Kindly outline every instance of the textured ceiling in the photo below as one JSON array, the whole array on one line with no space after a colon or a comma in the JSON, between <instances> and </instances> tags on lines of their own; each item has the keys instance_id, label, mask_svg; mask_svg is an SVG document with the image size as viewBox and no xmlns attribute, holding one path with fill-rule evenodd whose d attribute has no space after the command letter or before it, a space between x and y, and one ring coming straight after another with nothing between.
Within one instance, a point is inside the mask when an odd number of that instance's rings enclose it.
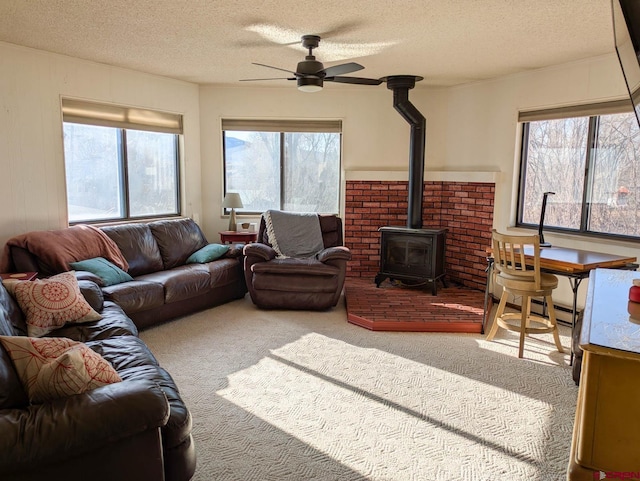
<instances>
[{"instance_id":1,"label":"textured ceiling","mask_svg":"<svg viewBox=\"0 0 640 481\"><path fill-rule=\"evenodd\" d=\"M279 77L286 73L250 64L257 62L292 70L306 54L299 41L302 34L319 34L323 38L315 54L326 67L346 60L359 62L366 67L354 76L377 78L388 75L419 75L426 78L420 85L447 86L500 76L613 52L610 0L334 0L310 2L286 0L100 0L0 0L0 41L36 48L102 63L204 84L231 84L237 86L286 85L286 80L254 83L237 82L241 79ZM334 84L331 88L351 88Z\"/></svg>"}]
</instances>

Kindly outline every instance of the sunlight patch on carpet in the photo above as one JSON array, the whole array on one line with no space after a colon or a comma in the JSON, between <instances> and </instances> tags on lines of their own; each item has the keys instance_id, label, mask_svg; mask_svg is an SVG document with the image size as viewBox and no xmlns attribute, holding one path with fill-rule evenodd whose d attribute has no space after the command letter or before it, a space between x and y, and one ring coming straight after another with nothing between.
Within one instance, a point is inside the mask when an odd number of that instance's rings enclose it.
<instances>
[{"instance_id":1,"label":"sunlight patch on carpet","mask_svg":"<svg viewBox=\"0 0 640 481\"><path fill-rule=\"evenodd\" d=\"M270 424L366 476L371 474L371 465L388 466L389 472L377 472L378 478L411 479L410 473L416 472L416 464L430 458L439 460L433 467L433 474L444 472L449 479L469 479L468 467L476 463L478 458L503 458L515 471L534 478L545 464L546 443L553 434L553 411L548 401L527 391L515 374L512 388L497 385L489 379L474 379L381 350L359 347L316 333L311 333L278 349L249 368L230 374L227 387L216 393L220 396ZM506 421L515 418L522 419L518 424ZM492 343L493 348L504 348L500 343Z\"/></svg>"}]
</instances>

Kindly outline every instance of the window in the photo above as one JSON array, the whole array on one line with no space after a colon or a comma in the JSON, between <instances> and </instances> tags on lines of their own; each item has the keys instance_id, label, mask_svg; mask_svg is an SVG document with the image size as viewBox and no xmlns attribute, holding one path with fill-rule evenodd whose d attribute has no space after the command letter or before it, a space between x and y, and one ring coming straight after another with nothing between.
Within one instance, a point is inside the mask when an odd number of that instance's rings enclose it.
<instances>
[{"instance_id":1,"label":"window","mask_svg":"<svg viewBox=\"0 0 640 481\"><path fill-rule=\"evenodd\" d=\"M179 181L179 134L181 130L181 119L176 116L120 107L63 99L63 125L67 200L69 223L136 219L180 214Z\"/></svg>"},{"instance_id":2,"label":"window","mask_svg":"<svg viewBox=\"0 0 640 481\"><path fill-rule=\"evenodd\" d=\"M520 186L518 208L518 225L538 225L543 195L547 190L556 194L549 197L545 215L545 228L593 234L640 238L640 130L633 114L624 102L624 113L617 113L621 106L614 105L613 112L557 118L546 118L524 122L523 130ZM535 114L545 116L541 110Z\"/></svg>"},{"instance_id":3,"label":"window","mask_svg":"<svg viewBox=\"0 0 640 481\"><path fill-rule=\"evenodd\" d=\"M297 212L339 213L339 205L341 157L341 121L275 121L223 120L223 134L225 181L225 192L239 192L244 207L237 212L258 214L270 209L276 209Z\"/></svg>"}]
</instances>

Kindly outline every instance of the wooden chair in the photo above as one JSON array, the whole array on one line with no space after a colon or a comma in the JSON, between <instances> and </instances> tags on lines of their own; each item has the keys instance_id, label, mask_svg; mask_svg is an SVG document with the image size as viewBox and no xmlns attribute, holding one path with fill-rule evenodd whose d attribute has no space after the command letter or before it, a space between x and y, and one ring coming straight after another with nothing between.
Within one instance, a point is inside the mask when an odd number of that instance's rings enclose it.
<instances>
[{"instance_id":1,"label":"wooden chair","mask_svg":"<svg viewBox=\"0 0 640 481\"><path fill-rule=\"evenodd\" d=\"M523 236L512 236L501 234L494 229L492 235L495 283L504 287L497 310L494 322L487 337L488 341L492 341L499 327L520 333L519 350L518 357L523 358L524 340L526 334L553 333L556 346L560 353L564 352L559 338L553 301L551 292L558 286L558 280L556 276L540 272L540 242L539 235ZM546 302L549 315L548 319L531 313L531 298L543 297ZM504 313L509 295L522 296L521 313ZM533 268L526 269L524 251L525 245L532 245L534 255Z\"/></svg>"}]
</instances>

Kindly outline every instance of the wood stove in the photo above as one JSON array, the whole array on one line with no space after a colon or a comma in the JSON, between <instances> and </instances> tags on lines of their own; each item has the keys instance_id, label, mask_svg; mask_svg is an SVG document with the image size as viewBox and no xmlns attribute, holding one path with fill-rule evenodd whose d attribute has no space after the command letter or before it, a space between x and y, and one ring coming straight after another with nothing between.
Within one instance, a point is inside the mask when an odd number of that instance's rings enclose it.
<instances>
[{"instance_id":1,"label":"wood stove","mask_svg":"<svg viewBox=\"0 0 640 481\"><path fill-rule=\"evenodd\" d=\"M377 287L387 278L403 280L419 283L430 282L433 295L437 295L437 282L440 278L444 284L445 245L447 229L412 229L401 227L381 227L381 248L380 271L376 276L375 280Z\"/></svg>"},{"instance_id":2,"label":"wood stove","mask_svg":"<svg viewBox=\"0 0 640 481\"><path fill-rule=\"evenodd\" d=\"M383 78L389 89L393 91L393 106L411 126L409 174L408 189L409 193L408 204L407 227L381 227L381 250L380 271L375 279L377 287L387 278L415 281L431 281L433 295L437 295L437 280L441 278L444 284L444 270L446 229L422 229L422 222L425 144L426 136L426 119L408 99L408 93L422 77L402 75Z\"/></svg>"}]
</instances>

